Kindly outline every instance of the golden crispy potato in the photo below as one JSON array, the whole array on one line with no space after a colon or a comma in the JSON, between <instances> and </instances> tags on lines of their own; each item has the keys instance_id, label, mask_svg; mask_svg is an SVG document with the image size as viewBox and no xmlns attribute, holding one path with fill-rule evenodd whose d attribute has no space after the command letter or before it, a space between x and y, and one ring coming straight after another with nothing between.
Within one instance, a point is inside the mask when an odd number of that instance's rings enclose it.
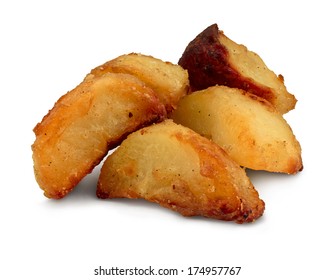
<instances>
[{"instance_id":1,"label":"golden crispy potato","mask_svg":"<svg viewBox=\"0 0 335 280\"><path fill-rule=\"evenodd\" d=\"M183 67L188 70L190 83L191 87L193 91L200 90L216 85L222 85L239 88L250 92L267 100L276 107L277 110L282 114L294 109L297 100L294 96L288 92L284 84L284 79L282 75L278 76L266 66L262 59L255 53L249 50L244 46L236 43L227 37L223 32L219 30L217 25L213 24L207 28L202 32L187 46L178 63Z\"/></svg>"},{"instance_id":2,"label":"golden crispy potato","mask_svg":"<svg viewBox=\"0 0 335 280\"><path fill-rule=\"evenodd\" d=\"M222 86L215 86L204 90L196 92L184 97L180 102L177 109L173 112L172 117L175 122L182 124L190 128L204 136L211 139L218 144L240 165L252 169L293 174L302 169L301 148L290 127L281 114L266 100L239 89Z\"/></svg>"},{"instance_id":3,"label":"golden crispy potato","mask_svg":"<svg viewBox=\"0 0 335 280\"><path fill-rule=\"evenodd\" d=\"M169 62L165 62L159 59L150 56L134 53L122 55L104 64L93 69L87 77L88 80L92 76L99 76L109 72L120 73L127 73L135 76L144 82L155 91L162 103L165 105L167 112L172 111L176 106L180 98L188 93L189 87L188 72L178 65L173 64Z\"/></svg>"},{"instance_id":4,"label":"golden crispy potato","mask_svg":"<svg viewBox=\"0 0 335 280\"><path fill-rule=\"evenodd\" d=\"M250 222L260 217L264 210L264 203L259 197L257 192L248 178L244 170L233 161L218 145L194 132L190 129L174 123L170 119L163 122L144 128L131 134L122 143L119 148L106 159L102 167L97 189L97 197L102 198L142 198L178 212L186 216L192 216L196 215L223 220L236 221L237 223Z\"/></svg>"},{"instance_id":5,"label":"golden crispy potato","mask_svg":"<svg viewBox=\"0 0 335 280\"><path fill-rule=\"evenodd\" d=\"M117 145L132 131L156 121L160 121L166 117L166 112L164 106L156 96L155 92L136 77L126 74L108 74L84 81L74 89L63 96L56 102L53 108L34 129L36 140L32 146L35 176L38 183L48 198L62 198L77 185L77 183L97 165L110 149Z\"/></svg>"}]
</instances>

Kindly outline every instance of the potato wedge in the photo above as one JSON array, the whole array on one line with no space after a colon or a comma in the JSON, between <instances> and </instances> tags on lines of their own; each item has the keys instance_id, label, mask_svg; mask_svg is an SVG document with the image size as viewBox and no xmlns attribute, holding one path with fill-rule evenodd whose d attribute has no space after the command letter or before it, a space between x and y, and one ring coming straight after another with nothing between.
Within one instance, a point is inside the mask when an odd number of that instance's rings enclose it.
<instances>
[{"instance_id":1,"label":"potato wedge","mask_svg":"<svg viewBox=\"0 0 335 280\"><path fill-rule=\"evenodd\" d=\"M176 124L170 120L165 120L164 122L144 128L131 134L122 143L115 152L108 156L103 165L98 183L97 194L98 198L142 198L178 212L185 216L192 216L197 215L240 223L253 221L261 216L264 210L264 204L243 169L239 166L216 144L188 128Z\"/></svg>"},{"instance_id":2,"label":"potato wedge","mask_svg":"<svg viewBox=\"0 0 335 280\"><path fill-rule=\"evenodd\" d=\"M180 98L189 92L189 87L188 72L178 65L163 61L154 57L136 53L129 53L131 54L122 55L104 64L93 69L87 77L88 80L92 76L99 76L109 72L120 73L127 73L135 76L144 82L155 91L161 101L165 105L167 113L168 112L172 111L176 106Z\"/></svg>"},{"instance_id":3,"label":"potato wedge","mask_svg":"<svg viewBox=\"0 0 335 280\"><path fill-rule=\"evenodd\" d=\"M242 90L223 86L214 86L207 89L195 92L183 98L180 102L177 109L172 113L172 118L175 122L188 127L219 144L239 165L256 170L262 170L292 174L296 173L302 169L301 148L290 127L281 114L268 102L264 99Z\"/></svg>"},{"instance_id":4,"label":"potato wedge","mask_svg":"<svg viewBox=\"0 0 335 280\"><path fill-rule=\"evenodd\" d=\"M178 63L189 72L189 78L191 87L193 91L200 90L216 85L222 85L239 88L250 92L267 100L276 107L279 112L283 114L293 109L297 101L294 95L288 92L284 84L284 79L282 75L277 75L267 67L259 55L249 50L243 45L237 44L226 36L223 32L219 30L217 24L213 24L207 28L202 32L187 46Z\"/></svg>"},{"instance_id":5,"label":"potato wedge","mask_svg":"<svg viewBox=\"0 0 335 280\"><path fill-rule=\"evenodd\" d=\"M133 75L109 73L99 77L97 77L84 81L71 91L60 98L55 104L53 108L34 129L36 140L32 146L35 176L38 183L43 190L45 195L50 198L62 198L76 186L80 180L98 164L110 149L118 145L129 133L151 123L163 120L167 116L164 106L158 99L154 91Z\"/></svg>"}]
</instances>

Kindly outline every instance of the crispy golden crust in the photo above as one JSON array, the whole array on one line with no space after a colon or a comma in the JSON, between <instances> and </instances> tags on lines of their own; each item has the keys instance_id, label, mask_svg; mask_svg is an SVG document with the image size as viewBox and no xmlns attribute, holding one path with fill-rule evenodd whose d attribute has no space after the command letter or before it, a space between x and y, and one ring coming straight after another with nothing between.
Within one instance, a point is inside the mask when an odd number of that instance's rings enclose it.
<instances>
[{"instance_id":1,"label":"crispy golden crust","mask_svg":"<svg viewBox=\"0 0 335 280\"><path fill-rule=\"evenodd\" d=\"M200 90L216 85L222 85L239 88L250 92L267 100L276 107L277 110L282 114L294 109L296 102L296 98L288 92L284 84L284 79L282 75L277 75L267 67L261 58L255 53L248 50L245 46L237 44L225 36L223 32L219 30L217 25L213 24L200 33L194 40L189 43L178 63L183 67L188 70L190 83L191 87L193 91Z\"/></svg>"},{"instance_id":2,"label":"crispy golden crust","mask_svg":"<svg viewBox=\"0 0 335 280\"><path fill-rule=\"evenodd\" d=\"M257 192L243 170L216 144L185 127L175 124L170 119L161 123L144 128L129 135L127 139L123 141L119 148L107 158L103 165L98 183L97 194L98 198L142 198L178 212L186 216L192 216L196 215L223 220L234 221L238 223L251 222L260 217L264 210L264 203L259 197Z\"/></svg>"},{"instance_id":3,"label":"crispy golden crust","mask_svg":"<svg viewBox=\"0 0 335 280\"><path fill-rule=\"evenodd\" d=\"M94 168L99 163L109 150L117 145L130 133L146 125L163 120L166 116L165 108L156 96L155 92L137 78L127 74L106 74L102 76L86 80L58 100L52 109L34 129L36 140L32 146L35 176L38 183L48 198L62 198L76 186L80 180Z\"/></svg>"},{"instance_id":4,"label":"crispy golden crust","mask_svg":"<svg viewBox=\"0 0 335 280\"><path fill-rule=\"evenodd\" d=\"M180 102L177 109L173 112L172 117L175 122L182 124L205 136L218 144L240 165L251 169L294 174L303 169L302 168L301 148L290 127L283 117L269 102L264 99L242 90L235 88L230 88L223 86L214 86L204 90L195 92L190 95L184 97Z\"/></svg>"},{"instance_id":5,"label":"crispy golden crust","mask_svg":"<svg viewBox=\"0 0 335 280\"><path fill-rule=\"evenodd\" d=\"M157 95L166 108L167 112L171 112L176 106L180 98L189 92L189 87L188 72L181 67L181 66L160 60L151 56L135 53L129 53L131 54L122 55L95 68L91 72L87 77L88 79L92 76L99 76L109 72L130 74L135 76L144 82L155 91Z\"/></svg>"}]
</instances>

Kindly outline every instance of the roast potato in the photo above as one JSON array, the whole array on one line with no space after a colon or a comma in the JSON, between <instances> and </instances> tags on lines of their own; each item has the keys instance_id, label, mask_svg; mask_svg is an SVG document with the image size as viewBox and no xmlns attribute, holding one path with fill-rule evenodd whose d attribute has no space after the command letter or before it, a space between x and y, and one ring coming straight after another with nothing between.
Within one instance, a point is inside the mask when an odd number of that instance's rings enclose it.
<instances>
[{"instance_id":1,"label":"roast potato","mask_svg":"<svg viewBox=\"0 0 335 280\"><path fill-rule=\"evenodd\" d=\"M181 66L160 60L151 56L135 53L122 55L95 68L91 72L87 77L87 79L93 76L99 76L109 72L120 73L127 73L135 76L144 82L155 91L162 103L165 105L167 112L171 112L176 106L180 98L189 92L189 87L188 72L181 67Z\"/></svg>"},{"instance_id":2,"label":"roast potato","mask_svg":"<svg viewBox=\"0 0 335 280\"><path fill-rule=\"evenodd\" d=\"M296 173L302 169L301 147L288 124L280 113L268 102L264 99L240 89L223 86L214 86L204 90L198 91L186 96L180 101L177 109L173 112L171 117L175 122L188 127L219 144L239 165L256 170L262 170L292 174Z\"/></svg>"},{"instance_id":3,"label":"roast potato","mask_svg":"<svg viewBox=\"0 0 335 280\"><path fill-rule=\"evenodd\" d=\"M223 220L234 221L238 223L251 222L260 217L264 210L264 204L243 169L238 165L225 153L223 149L211 141L201 136L190 129L176 124L171 120L165 120L164 122L144 128L131 134L121 144L104 162L98 182L97 193L98 198L129 198L133 199L142 198L178 212L185 216L203 216Z\"/></svg>"},{"instance_id":4,"label":"roast potato","mask_svg":"<svg viewBox=\"0 0 335 280\"><path fill-rule=\"evenodd\" d=\"M32 146L35 176L38 183L43 190L45 195L50 198L62 198L76 186L80 180L98 164L111 148L116 146L130 133L146 125L163 120L166 116L165 108L156 95L154 91L137 78L129 74L113 73L108 73L101 76L92 78L84 81L57 101L52 109L34 129L36 140Z\"/></svg>"},{"instance_id":5,"label":"roast potato","mask_svg":"<svg viewBox=\"0 0 335 280\"><path fill-rule=\"evenodd\" d=\"M191 87L193 91L200 90L216 85L222 85L239 88L248 91L269 101L279 112L283 114L293 109L297 101L294 95L288 92L284 84L284 79L282 75L277 75L269 69L260 57L254 52L248 50L244 45L238 44L227 37L223 32L219 30L217 24L213 24L200 33L195 39L188 44L178 63L189 72L189 78Z\"/></svg>"}]
</instances>

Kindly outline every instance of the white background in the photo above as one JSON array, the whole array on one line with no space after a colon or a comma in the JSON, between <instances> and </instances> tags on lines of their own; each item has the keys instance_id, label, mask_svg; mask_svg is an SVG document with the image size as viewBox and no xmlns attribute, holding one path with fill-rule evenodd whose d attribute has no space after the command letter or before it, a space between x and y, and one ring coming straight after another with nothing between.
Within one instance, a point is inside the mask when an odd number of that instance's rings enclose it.
<instances>
[{"instance_id":1,"label":"white background","mask_svg":"<svg viewBox=\"0 0 335 280\"><path fill-rule=\"evenodd\" d=\"M185 269L184 276L164 277L149 277L156 279L334 279L334 211L333 200L335 187L333 166L334 150L334 65L334 9L331 1L142 1L15 1L1 1L0 7L1 147L0 238L0 279L128 279L126 276L94 276L94 269L100 266L108 268L117 266L121 268L145 267ZM176 63L190 40L212 23L217 23L228 37L258 53L273 71L284 75L287 87L299 100L295 110L285 115L303 148L304 171L295 176L273 174L262 172L249 172L250 178L266 203L265 215L255 223L243 225L201 218L185 218L174 212L143 201L113 200L100 200L95 197L95 191L98 169L84 179L76 189L64 199L56 201L45 198L34 179L31 146L35 138L32 129L52 107L57 99L78 84L91 69L119 55L131 52L139 52ZM185 276L188 266L242 266L239 276ZM143 276L129 279L149 279Z\"/></svg>"}]
</instances>

